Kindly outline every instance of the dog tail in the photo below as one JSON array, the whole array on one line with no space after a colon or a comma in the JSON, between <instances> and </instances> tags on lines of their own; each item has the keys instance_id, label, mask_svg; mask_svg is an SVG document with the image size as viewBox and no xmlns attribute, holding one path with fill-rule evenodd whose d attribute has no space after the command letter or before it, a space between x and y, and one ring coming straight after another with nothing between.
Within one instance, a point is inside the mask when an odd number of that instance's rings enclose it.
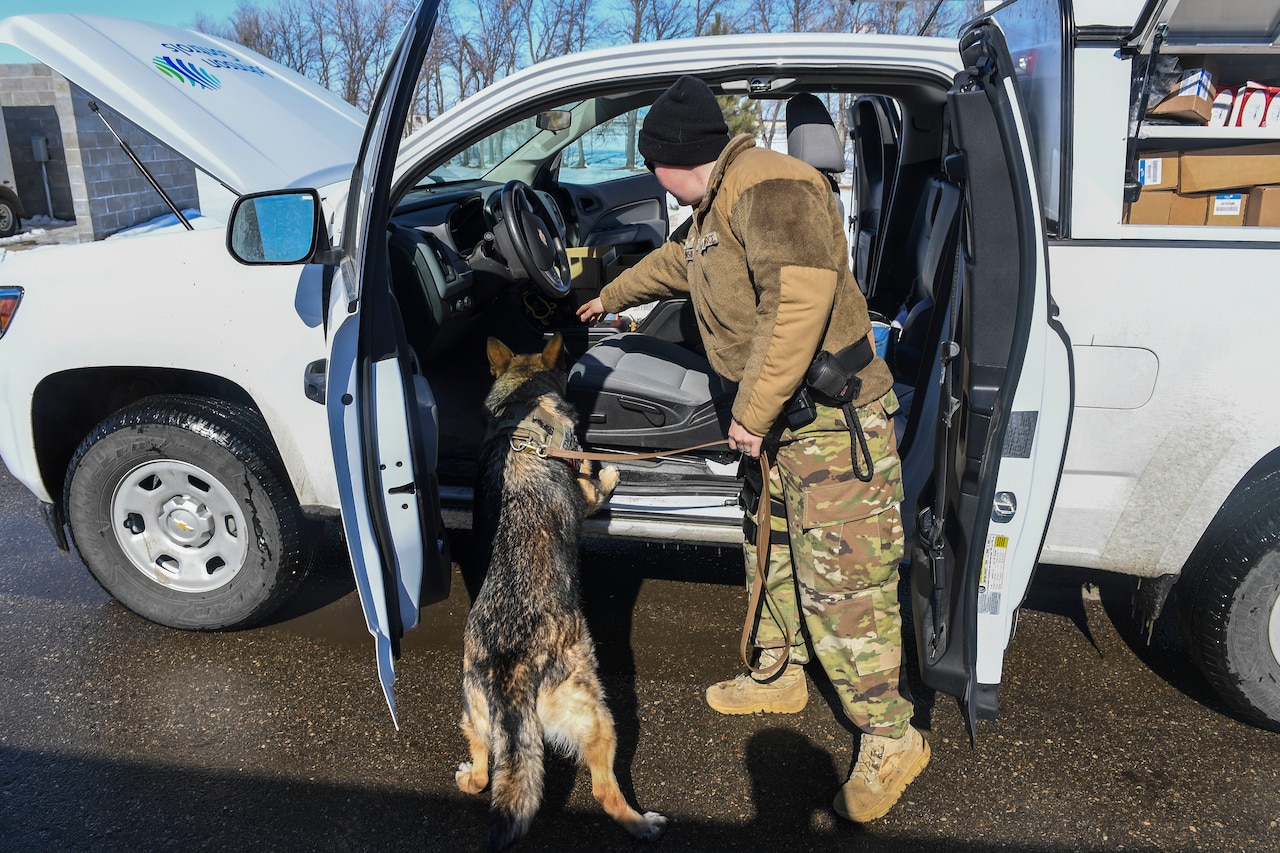
<instances>
[{"instance_id":1,"label":"dog tail","mask_svg":"<svg viewBox=\"0 0 1280 853\"><path fill-rule=\"evenodd\" d=\"M495 764L492 782L491 807L488 843L490 853L506 849L525 835L541 801L544 777L544 748L543 735L537 713L534 696L530 695L494 703L493 750Z\"/></svg>"}]
</instances>

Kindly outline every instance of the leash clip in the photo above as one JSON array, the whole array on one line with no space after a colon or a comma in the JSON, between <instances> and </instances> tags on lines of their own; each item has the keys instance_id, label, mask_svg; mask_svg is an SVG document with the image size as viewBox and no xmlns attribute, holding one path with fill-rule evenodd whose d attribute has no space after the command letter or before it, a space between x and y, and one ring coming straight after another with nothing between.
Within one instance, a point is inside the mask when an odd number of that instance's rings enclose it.
<instances>
[{"instance_id":1,"label":"leash clip","mask_svg":"<svg viewBox=\"0 0 1280 853\"><path fill-rule=\"evenodd\" d=\"M532 451L536 455L541 458L547 458L547 448L544 444L540 444L528 439L519 439L513 435L510 440L510 445L513 451L518 452Z\"/></svg>"}]
</instances>

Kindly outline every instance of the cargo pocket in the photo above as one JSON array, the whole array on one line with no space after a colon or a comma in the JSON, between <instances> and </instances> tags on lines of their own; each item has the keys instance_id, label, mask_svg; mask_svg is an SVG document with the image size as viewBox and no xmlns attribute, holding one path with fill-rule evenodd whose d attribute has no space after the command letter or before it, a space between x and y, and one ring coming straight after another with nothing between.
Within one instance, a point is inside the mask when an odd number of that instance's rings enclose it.
<instances>
[{"instance_id":1,"label":"cargo pocket","mask_svg":"<svg viewBox=\"0 0 1280 853\"><path fill-rule=\"evenodd\" d=\"M870 482L862 482L848 473L843 480L805 487L799 483L795 484L803 491L801 502L800 525L803 530L844 524L864 520L896 507L902 501L900 465L895 459L890 471L877 471Z\"/></svg>"},{"instance_id":2,"label":"cargo pocket","mask_svg":"<svg viewBox=\"0 0 1280 853\"><path fill-rule=\"evenodd\" d=\"M788 507L803 530L867 518L903 501L902 471L891 421L879 400L857 410L874 467L871 479L865 482L856 477L852 447L855 438L844 425L844 414L838 410L819 405L816 423L827 427L820 431L811 431L812 425L796 432L793 441L781 446L777 459L788 494ZM865 475L867 463L859 449L857 469Z\"/></svg>"},{"instance_id":3,"label":"cargo pocket","mask_svg":"<svg viewBox=\"0 0 1280 853\"><path fill-rule=\"evenodd\" d=\"M846 636L852 662L860 678L864 679L896 670L901 665L901 621L896 597L889 609L886 592L877 587L850 597L846 602L848 608L841 621L847 631ZM868 683L864 682L859 689L864 693L872 692Z\"/></svg>"}]
</instances>

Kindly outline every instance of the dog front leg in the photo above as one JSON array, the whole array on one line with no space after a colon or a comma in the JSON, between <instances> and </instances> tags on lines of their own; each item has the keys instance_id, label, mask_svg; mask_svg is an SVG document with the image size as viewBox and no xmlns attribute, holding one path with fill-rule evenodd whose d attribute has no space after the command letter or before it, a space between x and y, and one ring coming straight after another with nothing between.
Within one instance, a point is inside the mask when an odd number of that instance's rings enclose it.
<instances>
[{"instance_id":1,"label":"dog front leg","mask_svg":"<svg viewBox=\"0 0 1280 853\"><path fill-rule=\"evenodd\" d=\"M619 481L619 475L615 466L603 466L598 477L591 477L590 460L583 460L579 470L578 483L586 503L585 515L590 515L600 509L615 489Z\"/></svg>"}]
</instances>

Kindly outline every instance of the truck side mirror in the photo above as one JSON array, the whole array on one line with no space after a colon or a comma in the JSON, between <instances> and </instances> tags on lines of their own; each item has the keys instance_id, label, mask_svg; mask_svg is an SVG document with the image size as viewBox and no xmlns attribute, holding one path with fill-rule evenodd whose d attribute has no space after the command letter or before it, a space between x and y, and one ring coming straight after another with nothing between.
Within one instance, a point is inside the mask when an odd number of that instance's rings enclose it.
<instances>
[{"instance_id":1,"label":"truck side mirror","mask_svg":"<svg viewBox=\"0 0 1280 853\"><path fill-rule=\"evenodd\" d=\"M241 196L233 205L228 226L227 239L228 252L239 262L249 265L286 265L306 262L313 258L321 241L320 200L317 191L309 190L284 190Z\"/></svg>"}]
</instances>

